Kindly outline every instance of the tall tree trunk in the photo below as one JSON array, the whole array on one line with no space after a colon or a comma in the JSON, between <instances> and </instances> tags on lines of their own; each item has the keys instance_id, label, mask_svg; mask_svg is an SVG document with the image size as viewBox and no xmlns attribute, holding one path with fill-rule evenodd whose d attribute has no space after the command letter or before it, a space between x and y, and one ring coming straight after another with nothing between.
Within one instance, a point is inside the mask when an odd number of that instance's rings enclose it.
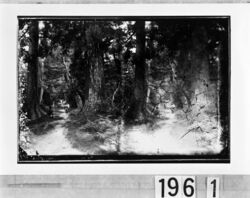
<instances>
[{"instance_id":1,"label":"tall tree trunk","mask_svg":"<svg viewBox=\"0 0 250 198\"><path fill-rule=\"evenodd\" d=\"M30 57L28 63L28 76L27 95L27 99L26 101L28 109L27 108L28 117L29 119L34 120L41 117L42 116L47 113L42 111L39 104L38 89L38 46L39 32L38 21L33 20L35 21L31 21L31 26L29 34L30 34L30 38L29 53Z\"/></svg>"},{"instance_id":2,"label":"tall tree trunk","mask_svg":"<svg viewBox=\"0 0 250 198\"><path fill-rule=\"evenodd\" d=\"M134 94L132 103L129 109L126 114L129 119L143 120L145 118L146 106L147 89L146 82L146 74L145 53L145 21L136 21L135 25L136 33L136 54L135 71L135 75Z\"/></svg>"},{"instance_id":3,"label":"tall tree trunk","mask_svg":"<svg viewBox=\"0 0 250 198\"><path fill-rule=\"evenodd\" d=\"M103 79L103 63L102 58L100 55L96 54L94 54L92 58L91 56L91 62L90 70L89 75L90 73L89 86L88 100L90 107L94 109L101 99L101 95Z\"/></svg>"},{"instance_id":4,"label":"tall tree trunk","mask_svg":"<svg viewBox=\"0 0 250 198\"><path fill-rule=\"evenodd\" d=\"M85 52L86 54L85 53L84 66L84 80L85 78L83 85L82 83L81 89L80 87L83 97L80 98L82 98L83 106L85 110L88 108L89 108L89 93L91 82L91 78L90 74L91 70L89 69L91 69L90 60L87 54L87 52Z\"/></svg>"}]
</instances>

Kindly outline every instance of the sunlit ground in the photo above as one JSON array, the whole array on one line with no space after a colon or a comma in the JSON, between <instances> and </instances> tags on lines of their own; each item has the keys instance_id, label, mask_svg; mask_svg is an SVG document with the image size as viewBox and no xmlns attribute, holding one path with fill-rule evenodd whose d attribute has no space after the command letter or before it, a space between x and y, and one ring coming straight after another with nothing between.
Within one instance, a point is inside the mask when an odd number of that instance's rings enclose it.
<instances>
[{"instance_id":1,"label":"sunlit ground","mask_svg":"<svg viewBox=\"0 0 250 198\"><path fill-rule=\"evenodd\" d=\"M153 128L146 124L136 126L126 127L115 124L116 122L104 117L103 118L99 118L98 123L107 126L105 131L86 130L86 124L82 123L81 116L75 115L72 112L68 113L65 108L57 107L55 110L55 115L56 119L44 122L42 124L33 126L34 131L30 140L30 148L26 150L28 154L33 155L37 152L41 155L89 155L114 153L123 154L147 154L151 155L174 154L218 153L222 150L219 138L219 128L210 133L205 133L198 130L187 133L188 128L190 128L187 121L184 119L177 118L178 116L170 111L164 111L165 118L159 121L155 127ZM95 122L88 121L93 125L95 126Z\"/></svg>"}]
</instances>

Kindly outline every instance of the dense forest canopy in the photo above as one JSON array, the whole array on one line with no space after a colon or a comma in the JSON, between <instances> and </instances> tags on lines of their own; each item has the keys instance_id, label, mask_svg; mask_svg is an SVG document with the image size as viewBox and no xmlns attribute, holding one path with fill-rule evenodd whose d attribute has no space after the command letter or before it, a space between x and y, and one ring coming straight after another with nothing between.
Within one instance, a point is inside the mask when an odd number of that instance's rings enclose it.
<instances>
[{"instance_id":1,"label":"dense forest canopy","mask_svg":"<svg viewBox=\"0 0 250 198\"><path fill-rule=\"evenodd\" d=\"M29 19L23 18L19 19L19 32L18 36L19 44L19 99L20 131L29 131L28 125L54 116L53 108L60 103L66 105L69 111L80 118L84 124L90 118L101 115L112 120L118 120L118 124L126 126L147 124L153 129L158 127L158 121L164 119L170 119L169 115L173 115L188 123L184 136L193 131L205 134L215 134L212 139L206 138L211 144L219 139L220 148L228 147L228 29L228 18L221 18L173 18L146 20L141 19L127 20L61 19Z\"/></svg>"}]
</instances>

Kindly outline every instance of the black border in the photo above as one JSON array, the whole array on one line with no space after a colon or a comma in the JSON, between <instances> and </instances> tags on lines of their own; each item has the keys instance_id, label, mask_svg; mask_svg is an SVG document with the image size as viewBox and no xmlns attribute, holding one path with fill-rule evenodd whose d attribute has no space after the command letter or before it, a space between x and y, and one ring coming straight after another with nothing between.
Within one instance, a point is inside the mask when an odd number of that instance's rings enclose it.
<instances>
[{"instance_id":1,"label":"black border","mask_svg":"<svg viewBox=\"0 0 250 198\"><path fill-rule=\"evenodd\" d=\"M19 140L19 121L17 123L18 132L17 135L17 164L50 164L54 163L55 164L62 163L66 164L75 163L230 163L231 149L231 114L230 110L231 102L231 15L223 15L219 16L217 15L215 16L17 16L18 21L21 20L48 20L52 21L63 20L78 20L101 21L114 20L112 21L121 20L127 21L142 20L172 20L185 20L195 19L199 20L208 19L227 19L228 26L227 45L227 59L228 67L223 69L223 84L221 88L226 88L224 95L220 97L220 100L225 100L223 111L226 117L224 121L228 123L228 128L225 133L229 135L226 137L227 145L219 154L209 154L204 155L200 154L188 155L178 155L174 154L168 155L135 155L129 154L117 155L119 154L109 155L60 155L56 156L48 155L20 155ZM17 82L18 80L17 93L18 93L19 84L18 77L19 72L17 72ZM17 50L17 71L18 69L18 48ZM19 108L18 97L17 99L17 112ZM19 118L19 113L17 113L17 121ZM18 32L18 26L17 28L17 34Z\"/></svg>"}]
</instances>

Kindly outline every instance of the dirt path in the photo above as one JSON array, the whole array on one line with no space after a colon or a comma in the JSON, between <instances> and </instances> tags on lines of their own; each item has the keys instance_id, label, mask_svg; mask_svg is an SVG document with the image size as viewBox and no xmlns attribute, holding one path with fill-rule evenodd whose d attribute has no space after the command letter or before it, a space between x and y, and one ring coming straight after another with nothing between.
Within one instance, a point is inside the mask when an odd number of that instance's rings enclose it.
<instances>
[{"instance_id":1,"label":"dirt path","mask_svg":"<svg viewBox=\"0 0 250 198\"><path fill-rule=\"evenodd\" d=\"M36 151L41 155L58 155L83 154L80 150L73 148L72 145L66 137L67 133L68 133L68 129L64 127L64 125L68 118L68 113L66 113L64 109L59 109L55 112L55 116L62 118L45 124L46 125L42 128L46 131L49 126L53 126L53 128L48 130L45 134L40 135L36 135L34 133L31 139L32 141L33 149Z\"/></svg>"},{"instance_id":2,"label":"dirt path","mask_svg":"<svg viewBox=\"0 0 250 198\"><path fill-rule=\"evenodd\" d=\"M46 133L34 134L31 139L33 149L41 155L88 155L116 153L122 154L124 153L151 154L155 155L160 154L191 154L195 152L206 152L215 149L211 147L202 145L197 141L201 138L202 134L197 132L193 132L181 138L187 131L188 125L186 121L182 119L177 119L175 114L169 112L165 112L166 118L158 122L158 127L153 129L149 127L146 124L127 128L122 130L116 125L109 124L113 127L108 129L104 132L87 130L83 122L79 116L70 116L63 108L58 108L56 112L56 117L60 118L48 122L39 129L42 131L46 131ZM99 122L107 123L112 121L103 118L103 122L100 118Z\"/></svg>"}]
</instances>

